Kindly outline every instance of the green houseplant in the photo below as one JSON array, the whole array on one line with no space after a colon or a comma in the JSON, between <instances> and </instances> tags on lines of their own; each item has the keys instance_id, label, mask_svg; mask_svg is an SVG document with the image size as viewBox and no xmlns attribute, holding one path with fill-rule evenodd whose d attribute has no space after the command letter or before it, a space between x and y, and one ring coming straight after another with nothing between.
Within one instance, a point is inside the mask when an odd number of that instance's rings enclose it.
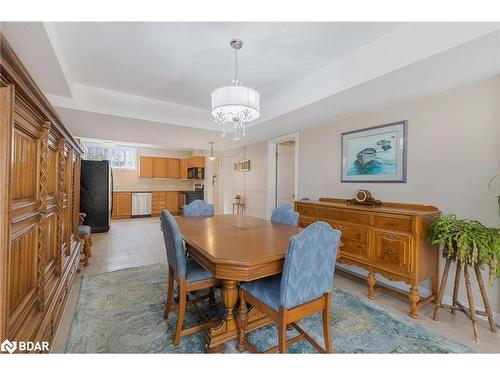
<instances>
[{"instance_id":1,"label":"green houseplant","mask_svg":"<svg viewBox=\"0 0 500 375\"><path fill-rule=\"evenodd\" d=\"M459 219L453 214L447 215L439 215L431 224L428 229L427 236L429 242L435 245L439 245L443 246L443 257L451 261L455 261L462 266L478 264L482 268L488 265L489 271L489 278L491 283L495 278L500 278L500 228L489 228L474 220L464 219Z\"/></svg>"},{"instance_id":2,"label":"green houseplant","mask_svg":"<svg viewBox=\"0 0 500 375\"><path fill-rule=\"evenodd\" d=\"M240 203L241 199L241 195L237 194L236 196L235 194L235 201L238 205Z\"/></svg>"}]
</instances>

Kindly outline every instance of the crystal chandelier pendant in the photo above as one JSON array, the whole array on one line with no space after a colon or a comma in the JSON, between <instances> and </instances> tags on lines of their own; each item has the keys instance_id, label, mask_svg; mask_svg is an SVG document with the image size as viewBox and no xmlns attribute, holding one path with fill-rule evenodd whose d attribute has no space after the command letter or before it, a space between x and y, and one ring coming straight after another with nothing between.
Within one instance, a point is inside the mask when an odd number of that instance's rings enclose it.
<instances>
[{"instance_id":1,"label":"crystal chandelier pendant","mask_svg":"<svg viewBox=\"0 0 500 375\"><path fill-rule=\"evenodd\" d=\"M235 73L231 85L218 88L212 92L212 114L216 124L222 129L221 136L225 137L227 131L233 131L234 135L233 138L237 141L246 134L246 127L248 122L257 119L260 115L260 94L252 88L241 86L238 76L238 67L237 52L242 46L242 41L235 39L231 41L231 46L235 52Z\"/></svg>"}]
</instances>

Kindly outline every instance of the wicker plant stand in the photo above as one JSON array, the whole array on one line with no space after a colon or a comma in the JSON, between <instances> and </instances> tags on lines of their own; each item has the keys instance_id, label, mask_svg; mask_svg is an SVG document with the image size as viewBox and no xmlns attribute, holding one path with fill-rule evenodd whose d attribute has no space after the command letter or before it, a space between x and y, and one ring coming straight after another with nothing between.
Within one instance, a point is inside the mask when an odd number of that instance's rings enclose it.
<instances>
[{"instance_id":1,"label":"wicker plant stand","mask_svg":"<svg viewBox=\"0 0 500 375\"><path fill-rule=\"evenodd\" d=\"M485 308L485 311L480 311L476 310L473 298L469 270L467 265L462 267L460 264L457 264L453 290L452 305L447 305L442 303L442 300L446 286L451 260L447 260L444 269L436 303L436 307L434 312L433 319L437 321L438 319L441 308L448 308L453 315L456 310L463 312L471 321L473 329L474 339L475 341L479 342L480 338L477 323L477 315L485 316L488 317L489 324L491 332L496 332L496 327L493 316L488 297L481 274L479 265L476 263L474 267L477 281L481 294ZM469 307L467 307L458 301L458 294L462 269L464 274L465 284Z\"/></svg>"}]
</instances>

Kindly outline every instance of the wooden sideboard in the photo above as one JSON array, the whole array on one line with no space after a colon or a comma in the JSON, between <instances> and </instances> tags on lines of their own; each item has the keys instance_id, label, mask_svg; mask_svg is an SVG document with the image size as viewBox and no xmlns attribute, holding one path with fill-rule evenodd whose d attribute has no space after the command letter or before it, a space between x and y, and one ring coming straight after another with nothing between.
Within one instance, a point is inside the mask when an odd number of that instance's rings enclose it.
<instances>
[{"instance_id":1,"label":"wooden sideboard","mask_svg":"<svg viewBox=\"0 0 500 375\"><path fill-rule=\"evenodd\" d=\"M1 53L0 58L0 204L0 342L7 338L16 341L52 341L79 263L83 244L78 240L80 168L81 148L61 122L51 106L0 32Z\"/></svg>"},{"instance_id":2,"label":"wooden sideboard","mask_svg":"<svg viewBox=\"0 0 500 375\"><path fill-rule=\"evenodd\" d=\"M385 203L377 207L347 204L345 199L322 198L318 201L295 201L295 210L300 214L298 226L305 227L316 221L324 221L328 223L335 229L342 231L342 244L338 262L362 267L368 271L367 281L368 285L368 297L374 300L376 284L375 272L392 281L402 281L410 285L408 296L410 303L409 315L415 319L419 308L435 299L438 287L438 276L439 250L425 241L427 224L439 213L437 207L411 204ZM417 286L423 281L432 277L433 292L428 298L421 299Z\"/></svg>"}]
</instances>

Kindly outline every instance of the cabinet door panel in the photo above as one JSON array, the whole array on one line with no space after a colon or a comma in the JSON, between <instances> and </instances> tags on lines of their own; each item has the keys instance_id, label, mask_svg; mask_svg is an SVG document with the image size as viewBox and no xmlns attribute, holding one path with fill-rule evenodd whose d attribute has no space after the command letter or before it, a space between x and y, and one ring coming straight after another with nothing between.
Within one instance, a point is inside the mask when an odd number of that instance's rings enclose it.
<instances>
[{"instance_id":1,"label":"cabinet door panel","mask_svg":"<svg viewBox=\"0 0 500 375\"><path fill-rule=\"evenodd\" d=\"M166 177L171 178L176 178L176 179L180 178L180 159L168 158L167 161L167 170Z\"/></svg>"},{"instance_id":2,"label":"cabinet door panel","mask_svg":"<svg viewBox=\"0 0 500 375\"><path fill-rule=\"evenodd\" d=\"M372 258L371 260L376 264L382 267L404 272L412 272L411 266L413 262L411 260L411 252L412 238L410 235L378 230L374 230L374 242Z\"/></svg>"},{"instance_id":3,"label":"cabinet door panel","mask_svg":"<svg viewBox=\"0 0 500 375\"><path fill-rule=\"evenodd\" d=\"M166 208L169 211L173 213L178 213L179 211L179 193L177 192L165 192Z\"/></svg>"},{"instance_id":4,"label":"cabinet door panel","mask_svg":"<svg viewBox=\"0 0 500 375\"><path fill-rule=\"evenodd\" d=\"M165 158L161 158L155 157L153 160L153 177L164 178L168 177L167 176L167 159Z\"/></svg>"},{"instance_id":5,"label":"cabinet door panel","mask_svg":"<svg viewBox=\"0 0 500 375\"><path fill-rule=\"evenodd\" d=\"M186 159L180 159L179 166L179 175L181 179L187 179L187 164L188 160Z\"/></svg>"},{"instance_id":6,"label":"cabinet door panel","mask_svg":"<svg viewBox=\"0 0 500 375\"><path fill-rule=\"evenodd\" d=\"M154 157L140 156L139 173L139 177L146 178L152 178L153 176L153 163Z\"/></svg>"}]
</instances>

